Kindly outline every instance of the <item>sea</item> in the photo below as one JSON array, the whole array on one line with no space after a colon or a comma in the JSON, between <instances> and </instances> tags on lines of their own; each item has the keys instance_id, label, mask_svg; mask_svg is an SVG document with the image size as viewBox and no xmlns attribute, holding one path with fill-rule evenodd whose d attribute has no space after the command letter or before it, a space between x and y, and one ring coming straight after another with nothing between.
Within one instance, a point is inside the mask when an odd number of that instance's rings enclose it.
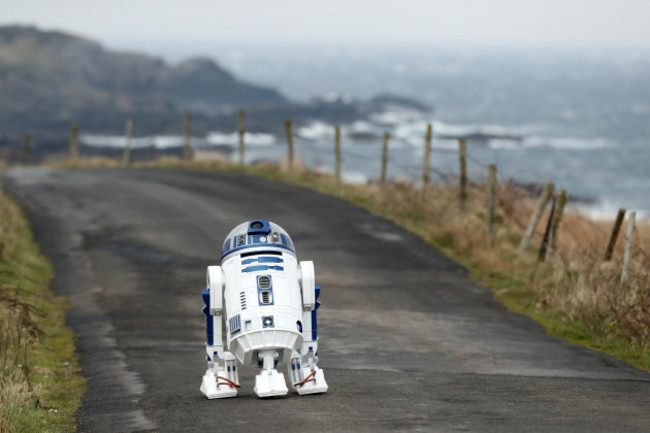
<instances>
[{"instance_id":1,"label":"sea","mask_svg":"<svg viewBox=\"0 0 650 433\"><path fill-rule=\"evenodd\" d=\"M620 207L635 211L642 216L650 217L650 48L590 48L382 47L207 45L201 49L242 80L274 87L290 99L301 101L322 98L351 103L382 94L406 96L435 107L427 114L398 107L374 114L365 120L342 126L342 171L345 181L362 183L378 180L383 131L390 132L388 179L418 182L421 178L426 127L432 123L434 137L431 158L432 180L449 181L458 173L458 145L453 136L461 134L480 134L492 138L468 141L469 174L475 181L485 178L488 164L497 164L500 181L541 184L551 181L575 199L570 206L598 218L613 218ZM334 126L317 119L296 130L296 153L306 167L327 172L334 171ZM246 135L247 161L280 160L286 156L285 137L251 133ZM231 132L213 132L194 141L198 147L226 145L236 148L237 136L234 124ZM134 145L181 146L181 137L139 137ZM90 145L124 145L121 137L85 136L81 140ZM166 52L168 60L181 59L185 51Z\"/></svg>"}]
</instances>

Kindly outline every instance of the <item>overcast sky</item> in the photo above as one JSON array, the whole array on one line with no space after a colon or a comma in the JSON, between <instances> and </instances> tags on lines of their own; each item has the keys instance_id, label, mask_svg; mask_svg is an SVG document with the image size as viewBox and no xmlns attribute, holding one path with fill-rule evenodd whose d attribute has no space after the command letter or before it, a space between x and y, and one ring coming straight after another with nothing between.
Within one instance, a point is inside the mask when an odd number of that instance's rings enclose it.
<instances>
[{"instance_id":1,"label":"overcast sky","mask_svg":"<svg viewBox=\"0 0 650 433\"><path fill-rule=\"evenodd\" d=\"M123 46L133 43L137 46L147 43L165 44L220 43L304 43L360 45L426 45L469 44L473 45L596 46L629 45L639 47L650 47L650 0L372 0L323 0L319 1L295 0L106 0L102 1L62 0L0 0L0 24L34 24L47 29L62 29L97 39L109 45Z\"/></svg>"}]
</instances>

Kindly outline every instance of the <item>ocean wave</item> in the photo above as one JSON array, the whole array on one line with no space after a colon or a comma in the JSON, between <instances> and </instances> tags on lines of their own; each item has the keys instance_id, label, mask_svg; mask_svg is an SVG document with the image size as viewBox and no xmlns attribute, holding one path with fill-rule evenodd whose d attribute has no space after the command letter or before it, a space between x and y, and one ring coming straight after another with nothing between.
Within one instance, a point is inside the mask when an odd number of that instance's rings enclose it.
<instances>
[{"instance_id":1,"label":"ocean wave","mask_svg":"<svg viewBox=\"0 0 650 433\"><path fill-rule=\"evenodd\" d=\"M159 149L166 149L184 146L184 137L171 135L154 135L156 136L135 137L131 139L131 147L135 149L138 148L153 147ZM213 132L208 134L205 138L199 137L192 137L191 142L192 146L199 148L211 147L219 145L237 146L239 137L237 132L227 133ZM80 143L88 146L123 149L126 145L126 137L122 135L81 134L80 137ZM275 144L277 140L272 134L246 132L244 136L244 140L247 145L267 146Z\"/></svg>"},{"instance_id":2,"label":"ocean wave","mask_svg":"<svg viewBox=\"0 0 650 433\"><path fill-rule=\"evenodd\" d=\"M297 130L297 135L302 138L315 141L318 140L329 140L334 138L334 126L324 122L316 121L317 122L312 122L305 126L299 127Z\"/></svg>"},{"instance_id":3,"label":"ocean wave","mask_svg":"<svg viewBox=\"0 0 650 433\"><path fill-rule=\"evenodd\" d=\"M608 140L602 139L590 139L572 138L568 137L564 138L536 137L525 137L522 141L521 145L525 147L546 147L559 149L576 150L589 150L605 148L610 146L611 144Z\"/></svg>"},{"instance_id":4,"label":"ocean wave","mask_svg":"<svg viewBox=\"0 0 650 433\"><path fill-rule=\"evenodd\" d=\"M488 147L492 149L516 149L521 148L521 140L505 139L490 139L488 142Z\"/></svg>"},{"instance_id":5,"label":"ocean wave","mask_svg":"<svg viewBox=\"0 0 650 433\"><path fill-rule=\"evenodd\" d=\"M183 137L179 136L158 136L153 136L131 138L131 147L136 148L153 147L161 149L183 146ZM105 135L81 134L79 140L81 144L94 147L123 148L126 146L126 137L123 135Z\"/></svg>"},{"instance_id":6,"label":"ocean wave","mask_svg":"<svg viewBox=\"0 0 650 433\"><path fill-rule=\"evenodd\" d=\"M377 113L373 113L368 116L369 120L382 125L388 125L393 126L408 123L417 122L423 119L423 113L419 111L396 107L391 110Z\"/></svg>"},{"instance_id":7,"label":"ocean wave","mask_svg":"<svg viewBox=\"0 0 650 433\"><path fill-rule=\"evenodd\" d=\"M615 203L607 201L598 201L591 204L577 204L575 209L579 212L586 215L592 219L597 220L613 221L618 213L620 206ZM637 221L642 219L644 220L650 218L650 209L637 209L636 212Z\"/></svg>"},{"instance_id":8,"label":"ocean wave","mask_svg":"<svg viewBox=\"0 0 650 433\"><path fill-rule=\"evenodd\" d=\"M206 141L211 144L218 145L230 145L234 146L239 144L239 135L237 131L230 133L212 132L207 134ZM259 133L245 132L244 139L245 144L264 146L273 145L277 142L275 135L264 133Z\"/></svg>"}]
</instances>

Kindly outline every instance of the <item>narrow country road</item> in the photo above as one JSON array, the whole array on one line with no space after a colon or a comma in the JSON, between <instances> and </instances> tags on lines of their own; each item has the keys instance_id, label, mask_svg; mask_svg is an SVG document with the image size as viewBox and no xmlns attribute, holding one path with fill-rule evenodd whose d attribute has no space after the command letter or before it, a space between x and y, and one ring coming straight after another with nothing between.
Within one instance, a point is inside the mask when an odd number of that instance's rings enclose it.
<instances>
[{"instance_id":1,"label":"narrow country road","mask_svg":"<svg viewBox=\"0 0 650 433\"><path fill-rule=\"evenodd\" d=\"M550 432L650 432L650 376L611 357L547 336L541 327L528 318L505 311L488 290L471 281L465 270L413 235L345 202L305 189L239 174L168 169L55 170L36 168L4 171L3 188L25 207L43 251L53 262L56 274L52 289L72 300L69 323L78 336L78 348L84 375L89 378L88 390L78 417L79 431L97 433L143 431L174 432L305 431ZM201 295L207 264L218 264L219 250L226 234L238 224L253 218L266 218L283 226L293 238L300 260L314 260L318 282L323 288L319 314L320 358L331 390L327 394L260 400L252 392L256 370L242 370L240 395L233 399L207 401L198 390L204 368L204 320Z\"/></svg>"}]
</instances>

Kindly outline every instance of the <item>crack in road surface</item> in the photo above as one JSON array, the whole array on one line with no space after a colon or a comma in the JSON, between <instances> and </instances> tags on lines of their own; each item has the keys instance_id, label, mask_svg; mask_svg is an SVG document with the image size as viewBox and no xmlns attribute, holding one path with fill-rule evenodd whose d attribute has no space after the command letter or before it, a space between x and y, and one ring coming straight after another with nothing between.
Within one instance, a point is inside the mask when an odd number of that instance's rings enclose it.
<instances>
[{"instance_id":1,"label":"crack in road surface","mask_svg":"<svg viewBox=\"0 0 650 433\"><path fill-rule=\"evenodd\" d=\"M55 170L34 168L5 171L4 187L25 207L44 252L55 266L54 292L69 297L73 306L67 321L76 333L83 373L90 381L78 417L79 432L154 431L167 432L238 431L381 431L580 432L647 431L650 424L650 375L611 357L549 336L532 319L509 312L493 299L491 292L470 280L465 270L410 233L345 202L306 189L239 174L168 169ZM253 218L265 218L280 224L292 235L300 260L314 260L318 282L323 288L319 322L321 364L330 386L328 394L268 400L257 399L252 391L256 369L242 369L240 395L233 399L207 401L198 390L205 366L203 358L204 321L200 294L206 266L219 263L219 248L225 236L235 225Z\"/></svg>"}]
</instances>

